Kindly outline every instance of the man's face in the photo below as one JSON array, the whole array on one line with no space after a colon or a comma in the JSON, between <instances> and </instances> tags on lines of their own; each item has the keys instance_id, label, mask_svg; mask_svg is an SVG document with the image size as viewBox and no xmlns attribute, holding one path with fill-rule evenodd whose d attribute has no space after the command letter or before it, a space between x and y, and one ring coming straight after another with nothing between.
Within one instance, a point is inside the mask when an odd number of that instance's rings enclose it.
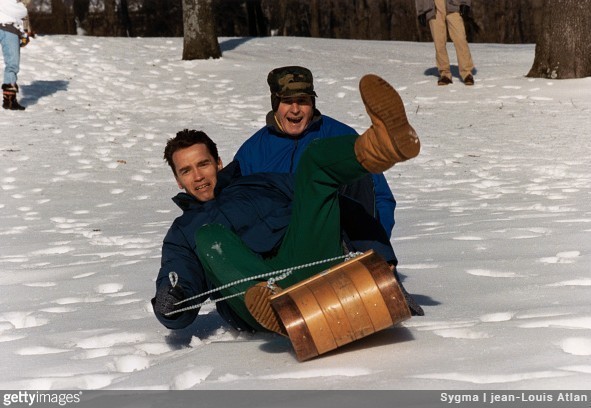
<instances>
[{"instance_id":1,"label":"man's face","mask_svg":"<svg viewBox=\"0 0 591 408\"><path fill-rule=\"evenodd\" d=\"M314 112L312 96L304 95L298 96L281 98L276 114L276 118L284 132L289 135L295 137L299 136L307 127L312 120Z\"/></svg>"},{"instance_id":2,"label":"man's face","mask_svg":"<svg viewBox=\"0 0 591 408\"><path fill-rule=\"evenodd\" d=\"M210 201L214 199L214 189L216 185L218 172L223 167L221 159L216 162L214 158L204 144L199 143L183 149L177 150L172 157L175 169L175 175L179 188L183 189L190 195L202 202Z\"/></svg>"}]
</instances>

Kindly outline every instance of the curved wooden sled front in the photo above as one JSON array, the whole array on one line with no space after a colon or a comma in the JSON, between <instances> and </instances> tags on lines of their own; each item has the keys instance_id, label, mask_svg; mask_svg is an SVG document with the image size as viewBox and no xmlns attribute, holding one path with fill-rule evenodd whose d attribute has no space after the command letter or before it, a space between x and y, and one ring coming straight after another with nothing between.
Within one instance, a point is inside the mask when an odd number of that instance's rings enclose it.
<instances>
[{"instance_id":1,"label":"curved wooden sled front","mask_svg":"<svg viewBox=\"0 0 591 408\"><path fill-rule=\"evenodd\" d=\"M281 327L280 333L288 336L300 361L309 359L411 318L411 314L403 294L388 264L371 250L362 255L342 263L270 296L269 301L279 320Z\"/></svg>"}]
</instances>

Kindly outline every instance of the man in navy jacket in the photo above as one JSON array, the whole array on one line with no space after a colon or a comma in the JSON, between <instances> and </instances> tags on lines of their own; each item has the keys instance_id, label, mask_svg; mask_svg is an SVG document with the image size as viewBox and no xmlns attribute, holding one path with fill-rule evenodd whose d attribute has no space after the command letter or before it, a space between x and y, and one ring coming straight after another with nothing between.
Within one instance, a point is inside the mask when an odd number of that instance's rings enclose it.
<instances>
[{"instance_id":1,"label":"man in navy jacket","mask_svg":"<svg viewBox=\"0 0 591 408\"><path fill-rule=\"evenodd\" d=\"M267 115L266 120L267 124L244 142L234 157L240 164L242 174L247 175L263 172L286 173L294 173L304 151L313 140L358 134L353 128L326 115L322 115L315 105L316 93L314 89L312 73L306 68L298 66L288 66L274 69L269 74L267 80L270 87L272 109ZM395 221L394 216L396 202L384 175L380 173L369 175L342 188L340 193L359 202L372 217L377 218L390 238Z\"/></svg>"}]
</instances>

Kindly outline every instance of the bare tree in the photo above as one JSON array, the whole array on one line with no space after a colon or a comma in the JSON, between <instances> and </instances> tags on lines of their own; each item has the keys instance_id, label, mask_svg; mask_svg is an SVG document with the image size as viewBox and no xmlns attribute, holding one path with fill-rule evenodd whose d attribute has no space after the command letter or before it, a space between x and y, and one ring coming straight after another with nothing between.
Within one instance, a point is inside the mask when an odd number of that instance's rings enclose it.
<instances>
[{"instance_id":1,"label":"bare tree","mask_svg":"<svg viewBox=\"0 0 591 408\"><path fill-rule=\"evenodd\" d=\"M534 64L526 76L558 79L579 78L591 76L591 2L587 0L545 0L542 27L536 43Z\"/></svg>"},{"instance_id":2,"label":"bare tree","mask_svg":"<svg viewBox=\"0 0 591 408\"><path fill-rule=\"evenodd\" d=\"M119 17L122 26L125 32L125 35L129 37L133 36L132 26L130 17L129 13L129 9L128 0L119 0Z\"/></svg>"},{"instance_id":3,"label":"bare tree","mask_svg":"<svg viewBox=\"0 0 591 408\"><path fill-rule=\"evenodd\" d=\"M58 32L64 33L68 33L68 25L67 8L64 4L63 0L51 0L52 19L56 28Z\"/></svg>"},{"instance_id":4,"label":"bare tree","mask_svg":"<svg viewBox=\"0 0 591 408\"><path fill-rule=\"evenodd\" d=\"M117 29L118 25L116 0L104 0L104 20L106 29L105 31L106 35L113 36L117 36Z\"/></svg>"},{"instance_id":5,"label":"bare tree","mask_svg":"<svg viewBox=\"0 0 591 408\"><path fill-rule=\"evenodd\" d=\"M90 0L73 0L73 7L74 15L77 20L79 25L81 26L85 24L89 13Z\"/></svg>"},{"instance_id":6,"label":"bare tree","mask_svg":"<svg viewBox=\"0 0 591 408\"><path fill-rule=\"evenodd\" d=\"M248 25L248 35L253 37L258 36L263 36L267 35L267 31L266 20L262 8L261 4L261 0L246 0L247 19Z\"/></svg>"},{"instance_id":7,"label":"bare tree","mask_svg":"<svg viewBox=\"0 0 591 408\"><path fill-rule=\"evenodd\" d=\"M216 30L215 20L212 7L212 0L183 0L183 17L184 35L183 54L182 59L187 60L217 58L221 58L221 50L218 42Z\"/></svg>"},{"instance_id":8,"label":"bare tree","mask_svg":"<svg viewBox=\"0 0 591 408\"><path fill-rule=\"evenodd\" d=\"M131 21L129 15L129 8L127 0L104 0L104 22L105 32L107 35L118 36L133 36L132 32Z\"/></svg>"}]
</instances>

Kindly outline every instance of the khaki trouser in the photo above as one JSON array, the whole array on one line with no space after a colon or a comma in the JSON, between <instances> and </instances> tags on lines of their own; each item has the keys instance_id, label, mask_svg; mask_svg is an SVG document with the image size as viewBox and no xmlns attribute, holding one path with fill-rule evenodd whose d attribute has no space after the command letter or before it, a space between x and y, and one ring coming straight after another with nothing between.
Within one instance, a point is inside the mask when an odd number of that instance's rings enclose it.
<instances>
[{"instance_id":1,"label":"khaki trouser","mask_svg":"<svg viewBox=\"0 0 591 408\"><path fill-rule=\"evenodd\" d=\"M440 76L445 76L451 79L450 64L446 46L447 46L447 34L448 30L456 51L460 73L462 79L471 74L474 67L466 36L463 20L459 13L446 14L446 0L435 0L436 10L436 18L429 21L430 29L434 42L436 54L436 61Z\"/></svg>"}]
</instances>

